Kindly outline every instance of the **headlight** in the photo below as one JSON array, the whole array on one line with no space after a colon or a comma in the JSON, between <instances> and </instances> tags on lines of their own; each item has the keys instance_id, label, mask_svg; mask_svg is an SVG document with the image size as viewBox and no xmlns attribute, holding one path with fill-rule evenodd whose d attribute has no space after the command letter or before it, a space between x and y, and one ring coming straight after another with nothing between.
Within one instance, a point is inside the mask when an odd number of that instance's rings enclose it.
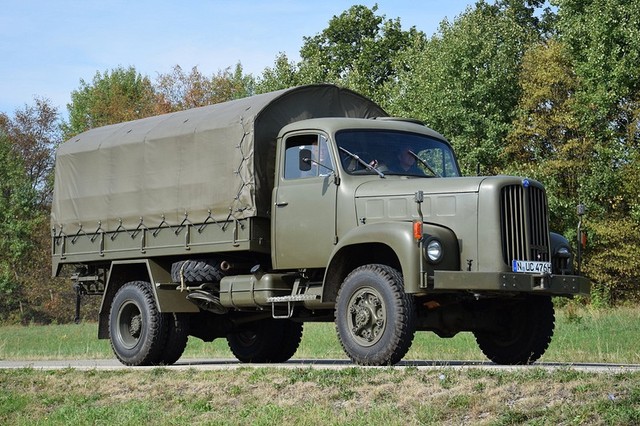
<instances>
[{"instance_id":1,"label":"headlight","mask_svg":"<svg viewBox=\"0 0 640 426\"><path fill-rule=\"evenodd\" d=\"M425 251L427 257L429 261L433 263L437 263L441 261L443 257L443 250L442 243L438 239L432 238L427 241Z\"/></svg>"},{"instance_id":2,"label":"headlight","mask_svg":"<svg viewBox=\"0 0 640 426\"><path fill-rule=\"evenodd\" d=\"M565 258L569 258L571 257L571 253L569 248L565 247L561 247L557 250L556 254L557 256Z\"/></svg>"}]
</instances>

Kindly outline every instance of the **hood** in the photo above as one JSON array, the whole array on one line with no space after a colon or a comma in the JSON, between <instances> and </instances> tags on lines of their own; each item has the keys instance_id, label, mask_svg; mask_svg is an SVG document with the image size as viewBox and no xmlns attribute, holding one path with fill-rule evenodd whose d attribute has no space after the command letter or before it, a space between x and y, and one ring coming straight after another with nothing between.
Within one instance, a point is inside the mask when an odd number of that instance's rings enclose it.
<instances>
[{"instance_id":1,"label":"hood","mask_svg":"<svg viewBox=\"0 0 640 426\"><path fill-rule=\"evenodd\" d=\"M431 194L475 193L479 192L480 185L487 177L434 178L411 178L403 177L389 176L383 179L379 178L365 182L358 187L355 194L356 198L361 198L387 196L413 196L417 191L422 190L426 195Z\"/></svg>"}]
</instances>

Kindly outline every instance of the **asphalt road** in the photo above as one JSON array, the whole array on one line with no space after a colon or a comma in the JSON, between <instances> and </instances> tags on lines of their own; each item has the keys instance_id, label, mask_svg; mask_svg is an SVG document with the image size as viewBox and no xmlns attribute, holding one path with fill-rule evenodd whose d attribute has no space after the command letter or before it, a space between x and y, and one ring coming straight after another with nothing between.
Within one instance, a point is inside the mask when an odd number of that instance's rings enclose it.
<instances>
[{"instance_id":1,"label":"asphalt road","mask_svg":"<svg viewBox=\"0 0 640 426\"><path fill-rule=\"evenodd\" d=\"M608 364L574 363L538 363L527 366L503 366L481 361L411 361L401 361L395 368L439 369L450 368L462 370L467 369L492 369L506 371L521 370L541 368L547 370L559 370L566 369L589 372L616 374L630 372L640 372L640 364ZM342 369L351 368L356 365L347 360L339 360L295 359L284 363L272 364L248 364L240 363L234 359L181 359L174 365L163 367L172 370L184 370L188 369L205 370L214 370L233 369L250 367L261 368L266 367L291 369L302 368L327 369ZM159 367L129 367L123 365L115 359L106 359L102 360L71 360L13 361L0 360L0 369L19 369L30 368L38 370L56 370L69 368L83 371L90 370L108 371L113 370L144 370L153 369ZM390 368L388 367L360 367L364 368Z\"/></svg>"}]
</instances>

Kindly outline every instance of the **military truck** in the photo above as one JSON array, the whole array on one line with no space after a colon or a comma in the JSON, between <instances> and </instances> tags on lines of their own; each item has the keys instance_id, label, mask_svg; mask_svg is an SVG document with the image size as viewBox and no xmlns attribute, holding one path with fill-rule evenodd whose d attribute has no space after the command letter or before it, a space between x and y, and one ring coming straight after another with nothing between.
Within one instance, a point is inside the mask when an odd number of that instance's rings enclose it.
<instances>
[{"instance_id":1,"label":"military truck","mask_svg":"<svg viewBox=\"0 0 640 426\"><path fill-rule=\"evenodd\" d=\"M548 348L554 329L553 296L589 296L590 281L574 273L574 260L568 240L549 231L547 196L539 181L511 176L462 177L453 149L443 136L415 120L389 117L377 104L354 92L331 85L307 85L209 106L89 130L62 144L57 151L52 216L53 275L70 274L79 295L101 295L98 338L109 338L116 357L127 366L171 364L180 359L190 335L208 342L225 337L233 354L244 363L286 362L298 349L305 321L334 322L343 348L353 362L363 365L391 365L400 362L409 349L416 331L431 331L444 338L471 331L484 355L498 364L534 363Z\"/></svg>"}]
</instances>

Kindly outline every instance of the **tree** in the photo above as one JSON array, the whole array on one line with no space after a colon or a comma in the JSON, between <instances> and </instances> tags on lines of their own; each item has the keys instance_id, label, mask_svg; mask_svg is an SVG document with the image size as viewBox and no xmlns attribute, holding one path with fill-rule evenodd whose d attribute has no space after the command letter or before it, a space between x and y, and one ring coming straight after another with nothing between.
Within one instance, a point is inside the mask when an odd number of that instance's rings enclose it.
<instances>
[{"instance_id":1,"label":"tree","mask_svg":"<svg viewBox=\"0 0 640 426\"><path fill-rule=\"evenodd\" d=\"M640 145L640 73L637 65L640 60L640 0L600 0L578 1L558 0L559 34L563 42L568 46L575 72L581 83L576 93L577 104L576 108L583 130L592 136L596 142L594 148L595 154L590 174L584 185L587 196L592 205L593 211L602 216L613 214L623 218L633 211L638 202L638 188L626 194L620 191L624 188L623 183L632 178L626 172L634 169L633 163L638 161L636 153Z\"/></svg>"},{"instance_id":2,"label":"tree","mask_svg":"<svg viewBox=\"0 0 640 426\"><path fill-rule=\"evenodd\" d=\"M299 65L289 60L285 53L279 53L274 62L273 67L267 67L256 81L256 93L265 93L297 86L307 84L319 83L323 81L319 73L316 77L306 78L300 73ZM313 67L307 67L307 69L313 69Z\"/></svg>"},{"instance_id":3,"label":"tree","mask_svg":"<svg viewBox=\"0 0 640 426\"><path fill-rule=\"evenodd\" d=\"M413 116L424 121L429 125L449 137L457 151L464 170L468 173L474 171L477 164L481 164L485 173L498 172L504 164L499 155L503 146L503 141L514 117L513 113L521 95L518 77L522 58L527 47L539 39L539 29L530 25L510 8L502 8L479 1L473 9L469 9L453 22L443 21L437 34L424 43L414 40L413 45L399 60L400 75L397 80L390 83L388 89L392 95L393 114Z\"/></svg>"},{"instance_id":4,"label":"tree","mask_svg":"<svg viewBox=\"0 0 640 426\"><path fill-rule=\"evenodd\" d=\"M302 60L298 63L291 63L283 53L277 57L273 67L265 70L257 85L258 91L262 92L305 84L320 83L333 83L350 88L381 103L387 101L383 89L384 83L394 78L396 74L394 63L396 56L404 50L411 40L417 37L424 38L424 34L412 28L408 31L402 31L400 19L388 20L383 16L376 15L377 6L370 8L358 5L350 8L341 14L332 18L324 30L315 36L305 37L300 53Z\"/></svg>"},{"instance_id":5,"label":"tree","mask_svg":"<svg viewBox=\"0 0 640 426\"><path fill-rule=\"evenodd\" d=\"M381 87L396 75L394 64L395 57L409 45L410 41L417 37L424 38L424 34L412 27L409 31L402 31L400 19L387 20L384 15L376 15L377 4L370 9L364 6L356 5L330 20L327 28L313 37L305 37L303 46L300 52L302 59L303 67L313 66L320 70L320 74L325 81L339 82L375 100L380 100L382 96Z\"/></svg>"},{"instance_id":6,"label":"tree","mask_svg":"<svg viewBox=\"0 0 640 426\"><path fill-rule=\"evenodd\" d=\"M62 136L57 109L47 99L35 98L35 105L25 105L23 109L18 109L11 120L6 114L0 125L4 129L6 136L11 142L13 151L22 159L22 163L25 169L26 178L31 182L31 186L39 194L37 205L41 208L47 207L50 200L52 189L51 173L53 167L54 149L62 140Z\"/></svg>"},{"instance_id":7,"label":"tree","mask_svg":"<svg viewBox=\"0 0 640 426\"><path fill-rule=\"evenodd\" d=\"M558 33L561 41L566 44L579 85L575 95L575 112L582 130L593 140L591 157L588 173L581 183L581 192L590 210L589 222L590 240L585 271L596 280L596 293L600 299L613 302L630 299L632 295L640 299L640 275L636 270L640 240L640 191L638 173L640 169L640 124L640 73L637 65L640 59L640 0L558 0Z\"/></svg>"},{"instance_id":8,"label":"tree","mask_svg":"<svg viewBox=\"0 0 640 426\"><path fill-rule=\"evenodd\" d=\"M44 312L53 297L52 288L50 254L49 206L51 198L54 149L61 141L61 132L57 109L51 106L48 100L35 98L35 104L17 110L12 118L0 113L0 179L2 187L2 198L0 202L0 297L0 310L5 318L19 307L21 318L37 319L50 318L50 314Z\"/></svg>"},{"instance_id":9,"label":"tree","mask_svg":"<svg viewBox=\"0 0 640 426\"><path fill-rule=\"evenodd\" d=\"M80 79L80 88L71 93L71 103L67 105L69 116L69 123L64 128L66 139L91 128L147 117L163 112L157 95L149 78L140 74L132 66L127 69L119 67L110 72L106 71L103 73L97 72L90 84Z\"/></svg>"},{"instance_id":10,"label":"tree","mask_svg":"<svg viewBox=\"0 0 640 426\"><path fill-rule=\"evenodd\" d=\"M24 165L20 156L16 152L6 133L0 129L0 312L7 314L19 303L20 285L19 271L21 263L28 255L33 246L34 233L42 218L38 213L36 207L37 193L24 172Z\"/></svg>"},{"instance_id":11,"label":"tree","mask_svg":"<svg viewBox=\"0 0 640 426\"><path fill-rule=\"evenodd\" d=\"M635 120L629 117L638 107L630 107L629 103L635 103L640 89L640 73L637 66L640 61L640 0L555 0L558 7L558 25L560 37L567 45L574 60L575 71L581 80L581 89L578 95L582 105L583 119L595 130L600 129L600 136L607 138L607 132L617 131Z\"/></svg>"},{"instance_id":12,"label":"tree","mask_svg":"<svg viewBox=\"0 0 640 426\"><path fill-rule=\"evenodd\" d=\"M632 217L608 218L594 220L590 219L588 223L589 239L586 255L584 273L592 279L594 283L592 290L592 303L598 306L605 306L618 304L626 302L640 302L640 273L637 267L640 256L640 222Z\"/></svg>"},{"instance_id":13,"label":"tree","mask_svg":"<svg viewBox=\"0 0 640 426\"><path fill-rule=\"evenodd\" d=\"M214 104L248 96L253 93L254 82L252 75L244 75L242 66L238 63L232 73L229 67L210 77L205 76L196 67L192 68L190 73L186 74L179 65L175 65L171 73L161 74L157 77L156 90L161 98L161 102L165 104L164 109L174 111Z\"/></svg>"},{"instance_id":14,"label":"tree","mask_svg":"<svg viewBox=\"0 0 640 426\"><path fill-rule=\"evenodd\" d=\"M592 156L593 141L582 130L575 112L575 93L579 84L564 45L556 39L551 39L533 46L526 52L523 58L519 81L522 92L516 111L515 118L507 135L505 148L502 154L508 174L524 175L543 181L546 187L550 205L552 227L556 232L569 233L575 229L575 207L581 200L581 184L587 176Z\"/></svg>"},{"instance_id":15,"label":"tree","mask_svg":"<svg viewBox=\"0 0 640 426\"><path fill-rule=\"evenodd\" d=\"M502 10L509 10L509 12L519 24L525 27L534 28L541 35L543 39L550 39L556 33L557 15L549 6L549 0L496 0L495 4Z\"/></svg>"}]
</instances>

